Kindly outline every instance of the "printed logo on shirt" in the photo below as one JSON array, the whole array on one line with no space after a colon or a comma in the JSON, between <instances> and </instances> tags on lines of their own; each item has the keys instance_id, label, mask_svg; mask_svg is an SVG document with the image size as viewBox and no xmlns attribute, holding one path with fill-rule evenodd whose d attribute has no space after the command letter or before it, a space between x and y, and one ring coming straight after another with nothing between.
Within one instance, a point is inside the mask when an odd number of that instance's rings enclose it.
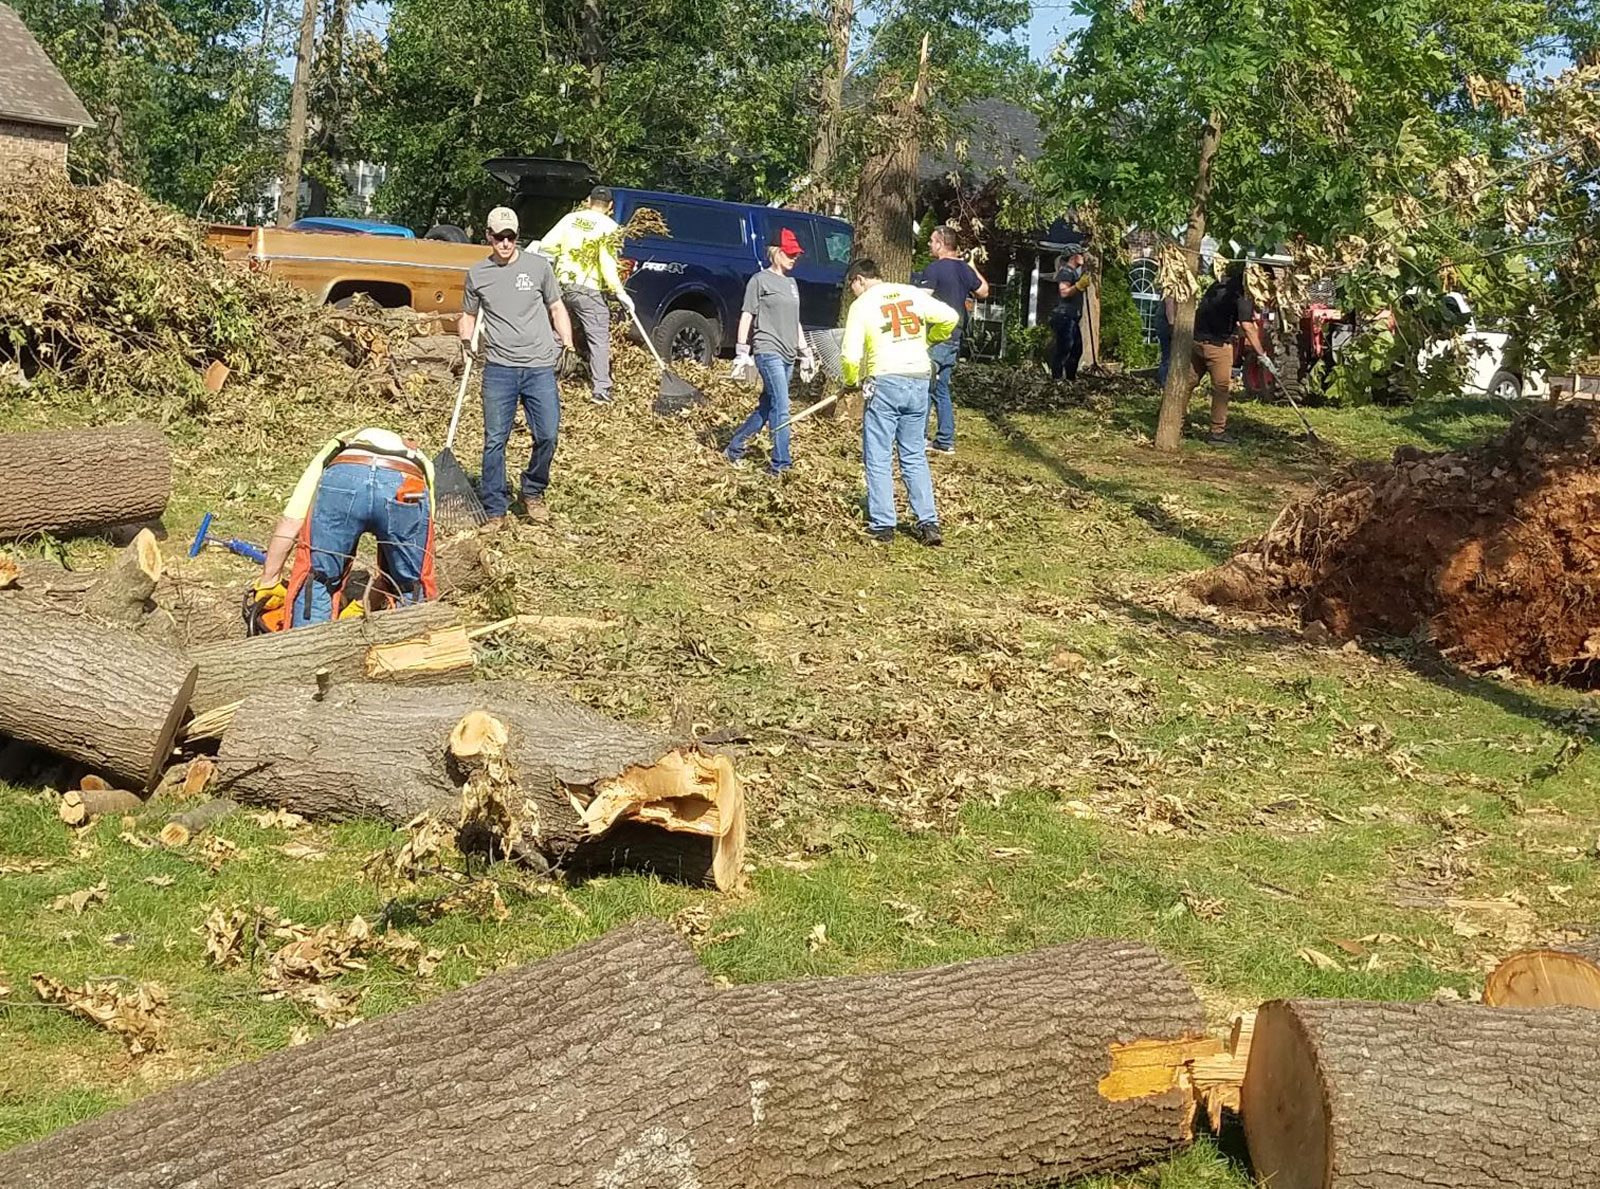
<instances>
[{"instance_id":1,"label":"printed logo on shirt","mask_svg":"<svg viewBox=\"0 0 1600 1189\"><path fill-rule=\"evenodd\" d=\"M517 290L521 292L525 292L533 290L536 286L534 281L530 274L523 272L518 274L515 282Z\"/></svg>"}]
</instances>

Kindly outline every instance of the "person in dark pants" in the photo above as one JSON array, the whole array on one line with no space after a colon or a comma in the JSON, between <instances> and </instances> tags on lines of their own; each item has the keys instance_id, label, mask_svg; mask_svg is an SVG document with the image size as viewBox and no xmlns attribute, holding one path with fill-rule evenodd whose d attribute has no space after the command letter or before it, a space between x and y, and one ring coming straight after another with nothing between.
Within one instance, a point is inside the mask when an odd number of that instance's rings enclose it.
<instances>
[{"instance_id":1,"label":"person in dark pants","mask_svg":"<svg viewBox=\"0 0 1600 1189\"><path fill-rule=\"evenodd\" d=\"M1173 325L1176 317L1175 300L1171 294L1165 294L1157 308L1155 330L1160 352L1157 380L1158 387L1165 388L1170 368L1172 344Z\"/></svg>"},{"instance_id":2,"label":"person in dark pants","mask_svg":"<svg viewBox=\"0 0 1600 1189\"><path fill-rule=\"evenodd\" d=\"M1247 346L1259 355L1266 355L1255 320L1255 308L1248 294L1245 282L1245 261L1236 261L1229 265L1223 277L1202 296L1196 308L1192 360L1194 375L1190 391L1209 373L1212 391L1209 445L1229 445L1235 440L1226 433L1229 408L1235 337L1242 334Z\"/></svg>"},{"instance_id":3,"label":"person in dark pants","mask_svg":"<svg viewBox=\"0 0 1600 1189\"><path fill-rule=\"evenodd\" d=\"M1058 304L1051 317L1050 324L1055 336L1055 348L1051 361L1051 375L1057 379L1076 380L1083 349L1081 325L1084 307L1084 293L1092 282L1092 274L1084 267L1084 254L1080 248L1072 248L1065 263L1057 272Z\"/></svg>"},{"instance_id":4,"label":"person in dark pants","mask_svg":"<svg viewBox=\"0 0 1600 1189\"><path fill-rule=\"evenodd\" d=\"M505 454L519 403L523 408L535 444L519 484L523 512L530 521L545 522L549 517L543 501L559 434L560 411L556 369L563 350L573 349L572 326L551 266L543 256L518 250L518 220L514 211L502 206L490 212L486 224L492 253L468 271L458 332L464 354L469 350L478 316L484 317L482 391L484 422L481 489L487 532L502 528L508 507Z\"/></svg>"},{"instance_id":5,"label":"person in dark pants","mask_svg":"<svg viewBox=\"0 0 1600 1189\"><path fill-rule=\"evenodd\" d=\"M610 314L605 295L608 290L631 315L635 303L624 287L615 253L620 242L619 227L612 217L615 198L608 187L596 186L583 206L560 219L538 244L541 253L551 259L572 321L581 331L589 363L592 399L595 404L608 404L612 398L612 380L610 364Z\"/></svg>"},{"instance_id":6,"label":"person in dark pants","mask_svg":"<svg viewBox=\"0 0 1600 1189\"><path fill-rule=\"evenodd\" d=\"M989 295L988 281L962 257L958 245L958 234L954 228L942 225L933 229L928 246L934 259L913 282L932 291L941 302L964 315L969 295L982 299ZM955 333L929 349L933 372L930 384L930 401L936 421L936 432L931 448L936 454L955 455L955 424L951 386L953 371L960 352L961 330L959 325Z\"/></svg>"}]
</instances>

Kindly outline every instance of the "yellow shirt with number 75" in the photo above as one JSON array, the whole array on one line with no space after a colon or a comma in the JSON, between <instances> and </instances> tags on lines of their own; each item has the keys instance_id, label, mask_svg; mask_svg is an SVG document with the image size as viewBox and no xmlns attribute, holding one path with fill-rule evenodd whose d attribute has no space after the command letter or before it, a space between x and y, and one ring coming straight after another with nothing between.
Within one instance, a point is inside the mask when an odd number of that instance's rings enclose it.
<instances>
[{"instance_id":1,"label":"yellow shirt with number 75","mask_svg":"<svg viewBox=\"0 0 1600 1189\"><path fill-rule=\"evenodd\" d=\"M841 352L845 383L856 384L864 377L884 375L928 377L932 370L928 347L948 339L959 325L959 313L933 296L929 291L906 284L880 281L863 291L848 310Z\"/></svg>"}]
</instances>

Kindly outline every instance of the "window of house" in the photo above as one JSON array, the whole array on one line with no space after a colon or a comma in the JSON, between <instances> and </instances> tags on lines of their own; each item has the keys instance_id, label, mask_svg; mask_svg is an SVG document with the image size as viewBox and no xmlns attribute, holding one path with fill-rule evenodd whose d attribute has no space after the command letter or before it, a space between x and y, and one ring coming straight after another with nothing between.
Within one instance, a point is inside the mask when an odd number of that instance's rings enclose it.
<instances>
[{"instance_id":1,"label":"window of house","mask_svg":"<svg viewBox=\"0 0 1600 1189\"><path fill-rule=\"evenodd\" d=\"M1160 306L1163 299L1157 280L1158 268L1156 261L1150 258L1142 258L1134 261L1129 269L1130 283L1133 299L1141 319L1143 340L1148 343L1155 342Z\"/></svg>"}]
</instances>

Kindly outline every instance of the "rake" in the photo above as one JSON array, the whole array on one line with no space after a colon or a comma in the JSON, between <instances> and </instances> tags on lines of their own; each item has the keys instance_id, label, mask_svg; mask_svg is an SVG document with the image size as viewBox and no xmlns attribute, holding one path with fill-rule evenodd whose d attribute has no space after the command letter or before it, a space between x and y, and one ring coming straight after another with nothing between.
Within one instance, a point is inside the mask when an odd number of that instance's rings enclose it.
<instances>
[{"instance_id":1,"label":"rake","mask_svg":"<svg viewBox=\"0 0 1600 1189\"><path fill-rule=\"evenodd\" d=\"M696 405L705 403L709 399L701 389L673 373L666 364L643 325L634 307L629 305L629 311L638 330L660 371L660 390L652 409L659 415L671 415Z\"/></svg>"},{"instance_id":2,"label":"rake","mask_svg":"<svg viewBox=\"0 0 1600 1189\"><path fill-rule=\"evenodd\" d=\"M844 379L842 360L843 329L832 329L820 331L805 331L805 338L823 372L836 384L843 385ZM833 405L844 394L842 390L808 407L800 413L793 416L778 428L787 428Z\"/></svg>"},{"instance_id":3,"label":"rake","mask_svg":"<svg viewBox=\"0 0 1600 1189\"><path fill-rule=\"evenodd\" d=\"M435 515L447 533L477 529L489 520L470 478L453 455L453 442L457 430L471 371L473 354L478 348L484 318L480 315L475 325L469 350L464 363L458 392L444 448L433 460Z\"/></svg>"}]
</instances>

